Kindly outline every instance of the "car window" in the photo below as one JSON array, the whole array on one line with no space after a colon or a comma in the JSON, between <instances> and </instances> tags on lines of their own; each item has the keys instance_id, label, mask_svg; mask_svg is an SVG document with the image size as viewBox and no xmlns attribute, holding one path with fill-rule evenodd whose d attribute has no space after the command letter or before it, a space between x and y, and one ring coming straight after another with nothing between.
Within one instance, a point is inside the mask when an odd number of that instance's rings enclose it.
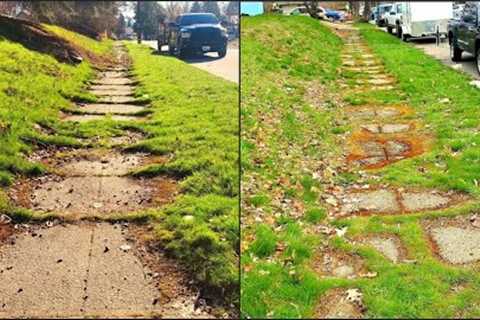
<instances>
[{"instance_id":1,"label":"car window","mask_svg":"<svg viewBox=\"0 0 480 320\"><path fill-rule=\"evenodd\" d=\"M402 4L397 4L396 7L396 12L399 13L403 13L403 8Z\"/></svg>"},{"instance_id":2,"label":"car window","mask_svg":"<svg viewBox=\"0 0 480 320\"><path fill-rule=\"evenodd\" d=\"M180 25L184 25L184 26L196 24L214 24L218 23L218 19L212 14L198 14L194 15L189 15L181 16L180 19Z\"/></svg>"}]
</instances>

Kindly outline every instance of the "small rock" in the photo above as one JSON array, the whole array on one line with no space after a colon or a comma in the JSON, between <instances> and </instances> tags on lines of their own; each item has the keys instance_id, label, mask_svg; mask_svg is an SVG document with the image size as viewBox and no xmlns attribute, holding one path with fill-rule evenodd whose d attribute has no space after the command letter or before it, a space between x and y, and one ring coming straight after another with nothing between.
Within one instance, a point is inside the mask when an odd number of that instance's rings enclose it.
<instances>
[{"instance_id":1,"label":"small rock","mask_svg":"<svg viewBox=\"0 0 480 320\"><path fill-rule=\"evenodd\" d=\"M125 252L131 249L131 246L129 245L125 245L127 244L120 246L120 249Z\"/></svg>"},{"instance_id":2,"label":"small rock","mask_svg":"<svg viewBox=\"0 0 480 320\"><path fill-rule=\"evenodd\" d=\"M4 214L0 215L0 224L3 225L10 224L12 220L8 215Z\"/></svg>"}]
</instances>

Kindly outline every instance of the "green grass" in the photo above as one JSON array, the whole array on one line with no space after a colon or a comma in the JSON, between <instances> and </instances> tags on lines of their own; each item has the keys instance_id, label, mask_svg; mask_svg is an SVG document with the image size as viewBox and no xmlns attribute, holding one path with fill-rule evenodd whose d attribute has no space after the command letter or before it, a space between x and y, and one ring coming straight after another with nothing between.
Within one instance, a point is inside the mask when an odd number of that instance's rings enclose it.
<instances>
[{"instance_id":1,"label":"green grass","mask_svg":"<svg viewBox=\"0 0 480 320\"><path fill-rule=\"evenodd\" d=\"M27 50L22 46L0 37L0 184L5 186L12 183L15 174L37 175L43 172L42 166L25 161L25 155L32 150L32 142L46 142L62 144L76 144L72 134L60 131L58 136L48 137L35 130L35 125L39 124L59 131L61 126L58 120L59 109L73 105L66 97L79 97L86 96L84 82L94 76L91 66L87 63L74 66L58 63L55 59L47 55Z\"/></svg>"},{"instance_id":2,"label":"green grass","mask_svg":"<svg viewBox=\"0 0 480 320\"><path fill-rule=\"evenodd\" d=\"M477 143L479 91L469 85L469 77L445 66L414 47L368 25L359 25L362 34L379 59L385 63L386 70L398 80L398 88L388 92L370 91L353 94L339 90L336 80L342 76L352 80L356 74L337 74L341 45L333 34L309 18L297 17L262 16L242 19L242 148L243 182L247 187L242 212L246 225L242 227L242 313L244 317L301 318L315 317L314 310L328 290L334 288L359 288L363 294L366 318L414 318L477 317L480 313L478 295L480 277L475 268L450 266L440 261L433 253L422 226L424 220L470 214L478 211L479 154ZM347 170L329 179L308 174L312 155L320 163L331 164L331 159L339 156L344 143L336 138L352 129L344 120L342 107L333 99L319 108L309 111L309 103L304 94L313 79L328 88L326 100L339 95L350 105L403 103L410 106L416 112L408 117L424 125L419 129L420 139L432 141L425 153L412 159L398 162L373 172L380 178L370 184L387 182L402 187L422 187L465 192L473 199L467 204L443 210L399 216L357 217L329 222L336 227L347 227L347 238L391 234L399 238L407 253L407 258L416 262L394 264L370 247L358 244L354 245L339 237L327 238L311 230L317 223L325 223L326 211L318 200L328 182L347 187L358 183L360 176L356 170ZM377 273L377 277L348 280L336 278L320 278L309 267L315 252L322 242L333 248L360 256L368 270ZM319 74L303 70L304 59L296 59L300 55L318 58ZM296 38L297 46L288 48L288 37ZM285 207L280 207L277 200L286 198L290 201ZM294 215L299 207L302 214Z\"/></svg>"},{"instance_id":3,"label":"green grass","mask_svg":"<svg viewBox=\"0 0 480 320\"><path fill-rule=\"evenodd\" d=\"M94 147L106 147L109 137L119 135L126 129L144 132L146 139L136 145L125 147L126 151L143 151L158 155L170 155L170 162L140 168L134 174L138 176L168 175L178 179L180 193L172 204L166 207L141 211L124 216L113 214L104 218L137 221L147 221L154 225L157 238L169 252L190 269L192 277L205 288L217 293L221 292L224 302L238 304L238 263L239 259L238 188L239 183L238 170L238 86L173 58L155 55L148 47L129 44L128 49L133 60L134 74L141 83L136 93L137 98L151 101L151 111L146 122L114 121L107 117L103 120L81 123L59 122L59 111L73 108L72 100L90 101L95 99L86 92L86 82L96 76L88 59L76 66L59 63L50 56L30 51L19 45L0 38L0 183L6 187L18 177L43 174L46 169L36 163L28 162L25 157L33 150L35 144L52 145L87 146L76 138L100 138ZM50 30L85 50L104 56L111 55L112 41L99 42L54 26L45 26ZM19 221L49 218L33 211L15 207L9 203L4 191L0 191L0 210L13 216ZM35 123L53 129L56 135L41 134L34 127Z\"/></svg>"},{"instance_id":4,"label":"green grass","mask_svg":"<svg viewBox=\"0 0 480 320\"><path fill-rule=\"evenodd\" d=\"M86 49L92 52L98 56L110 56L111 54L113 44L113 40L106 39L99 41L61 27L53 25L43 24L44 27L49 31L81 48Z\"/></svg>"},{"instance_id":5,"label":"green grass","mask_svg":"<svg viewBox=\"0 0 480 320\"><path fill-rule=\"evenodd\" d=\"M242 215L246 222L242 227L242 315L251 318L272 317L298 317L306 314L319 295L332 285L319 283L305 265L313 253L320 239L305 232L303 225L311 225L323 220L326 214L318 199L322 187L312 175L313 170L327 152L339 153L340 149L334 145L335 138L329 135L335 118L332 111L318 112L318 107L305 99L306 90L309 86L331 91L330 85L337 76L336 69L340 63L339 51L342 41L315 20L305 17L259 16L242 18L242 91L242 164L244 189ZM276 203L284 198L291 203L287 209L280 209ZM264 216L258 221L260 211ZM326 104L332 105L327 99Z\"/></svg>"},{"instance_id":6,"label":"green grass","mask_svg":"<svg viewBox=\"0 0 480 320\"><path fill-rule=\"evenodd\" d=\"M139 170L136 175L169 175L180 178L181 194L173 204L158 212L156 230L159 238L171 252L190 268L194 277L202 283L214 288L225 290L234 303L239 286L238 279L239 244L238 201L239 170L238 165L238 88L236 84L226 81L171 57L154 55L152 50L146 47L129 44L128 48L133 60L134 73L141 84L136 94L150 99L153 112L149 121L139 126L149 137L127 149L132 150L139 150L161 155L167 154L172 156L171 160L161 165L153 165Z\"/></svg>"}]
</instances>

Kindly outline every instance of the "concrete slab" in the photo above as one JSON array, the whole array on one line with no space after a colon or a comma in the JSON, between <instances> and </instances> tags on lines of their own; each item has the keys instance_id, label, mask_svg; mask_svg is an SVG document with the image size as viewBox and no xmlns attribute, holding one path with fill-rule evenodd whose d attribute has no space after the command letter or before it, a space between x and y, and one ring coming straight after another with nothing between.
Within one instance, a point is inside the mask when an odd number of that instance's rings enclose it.
<instances>
[{"instance_id":1,"label":"concrete slab","mask_svg":"<svg viewBox=\"0 0 480 320\"><path fill-rule=\"evenodd\" d=\"M107 71L99 73L99 77L100 79L103 78L126 78L129 76L127 72L123 71Z\"/></svg>"},{"instance_id":2,"label":"concrete slab","mask_svg":"<svg viewBox=\"0 0 480 320\"><path fill-rule=\"evenodd\" d=\"M124 89L118 90L114 90L106 89L108 90L101 89L91 90L89 91L90 93L100 97L105 96L132 96L134 93L133 89L128 88L130 87L125 87Z\"/></svg>"},{"instance_id":3,"label":"concrete slab","mask_svg":"<svg viewBox=\"0 0 480 320\"><path fill-rule=\"evenodd\" d=\"M90 215L110 213L114 212L119 213L123 213L132 211L147 207L151 204L153 197L153 190L140 181L136 179L125 177L69 177L65 179L59 179L38 184L33 189L29 195L31 202L32 209L36 211L47 212L59 212L65 214L81 214Z\"/></svg>"},{"instance_id":4,"label":"concrete slab","mask_svg":"<svg viewBox=\"0 0 480 320\"><path fill-rule=\"evenodd\" d=\"M381 132L384 133L390 134L391 133L396 133L405 132L410 130L410 125L408 124L386 124L381 126Z\"/></svg>"},{"instance_id":5,"label":"concrete slab","mask_svg":"<svg viewBox=\"0 0 480 320\"><path fill-rule=\"evenodd\" d=\"M455 264L465 264L475 262L480 260L480 230L449 226L447 227L438 227L431 230L432 237L438 247L439 255L448 262Z\"/></svg>"},{"instance_id":6,"label":"concrete slab","mask_svg":"<svg viewBox=\"0 0 480 320\"><path fill-rule=\"evenodd\" d=\"M443 207L450 203L451 199L447 197L442 195L429 192L403 192L401 195L401 202L404 207L407 211L413 211L428 210L437 209Z\"/></svg>"},{"instance_id":7,"label":"concrete slab","mask_svg":"<svg viewBox=\"0 0 480 320\"><path fill-rule=\"evenodd\" d=\"M400 115L400 111L396 110L398 109L388 108L381 108L376 110L376 116L378 116L382 118L392 117Z\"/></svg>"},{"instance_id":8,"label":"concrete slab","mask_svg":"<svg viewBox=\"0 0 480 320\"><path fill-rule=\"evenodd\" d=\"M367 142L362 142L360 145L365 155L369 157L380 157L385 156L385 152L384 147L381 143L374 141L365 141Z\"/></svg>"},{"instance_id":9,"label":"concrete slab","mask_svg":"<svg viewBox=\"0 0 480 320\"><path fill-rule=\"evenodd\" d=\"M104 115L91 115L86 114L82 115L71 115L64 118L63 117L63 121L70 121L82 123L82 122L107 120L109 118ZM141 118L133 116L117 115L112 115L111 114L110 119L118 121L134 121L141 120Z\"/></svg>"},{"instance_id":10,"label":"concrete slab","mask_svg":"<svg viewBox=\"0 0 480 320\"><path fill-rule=\"evenodd\" d=\"M388 259L396 264L399 260L400 256L400 252L395 241L393 239L389 238L378 237L374 237L367 240L367 243L373 247L381 253Z\"/></svg>"},{"instance_id":11,"label":"concrete slab","mask_svg":"<svg viewBox=\"0 0 480 320\"><path fill-rule=\"evenodd\" d=\"M401 209L396 198L396 194L389 190L371 190L373 191L359 192L354 192L347 195L343 200L341 212L349 214L365 212L382 213L390 213L399 212Z\"/></svg>"},{"instance_id":12,"label":"concrete slab","mask_svg":"<svg viewBox=\"0 0 480 320\"><path fill-rule=\"evenodd\" d=\"M108 90L119 91L126 91L124 90L134 91L135 87L130 85L91 85L90 88L92 90L97 90L104 91Z\"/></svg>"},{"instance_id":13,"label":"concrete slab","mask_svg":"<svg viewBox=\"0 0 480 320\"><path fill-rule=\"evenodd\" d=\"M102 155L91 153L87 153L75 157L69 158L61 163L58 164L58 171L68 176L119 176L128 174L132 170L140 165L146 158L146 154L131 154L109 153Z\"/></svg>"},{"instance_id":14,"label":"concrete slab","mask_svg":"<svg viewBox=\"0 0 480 320\"><path fill-rule=\"evenodd\" d=\"M134 103L138 101L136 97L124 95L104 95L97 101L100 103L106 103L125 104L129 104Z\"/></svg>"},{"instance_id":15,"label":"concrete slab","mask_svg":"<svg viewBox=\"0 0 480 320\"><path fill-rule=\"evenodd\" d=\"M135 82L134 81L128 78L104 78L96 80L95 81L94 79L93 84L98 85L123 85L132 84Z\"/></svg>"},{"instance_id":16,"label":"concrete slab","mask_svg":"<svg viewBox=\"0 0 480 320\"><path fill-rule=\"evenodd\" d=\"M362 311L360 307L355 303L350 301L347 298L346 290L340 289L332 289L323 296L321 297L319 302L316 308L315 313L313 318L320 319L358 319L362 318Z\"/></svg>"},{"instance_id":17,"label":"concrete slab","mask_svg":"<svg viewBox=\"0 0 480 320\"><path fill-rule=\"evenodd\" d=\"M376 156L374 157L368 157L356 160L355 163L356 163L363 166L373 166L381 163L387 160L388 159L384 156Z\"/></svg>"},{"instance_id":18,"label":"concrete slab","mask_svg":"<svg viewBox=\"0 0 480 320\"><path fill-rule=\"evenodd\" d=\"M402 142L396 141L391 141L386 141L385 144L385 149L386 153L390 156L398 156L403 154L409 150L410 148L411 147L407 144Z\"/></svg>"},{"instance_id":19,"label":"concrete slab","mask_svg":"<svg viewBox=\"0 0 480 320\"><path fill-rule=\"evenodd\" d=\"M381 127L379 125L375 124L366 124L368 125L363 125L360 127L372 133L380 133L381 131Z\"/></svg>"},{"instance_id":20,"label":"concrete slab","mask_svg":"<svg viewBox=\"0 0 480 320\"><path fill-rule=\"evenodd\" d=\"M357 109L359 110L354 110L348 113L352 116L358 118L371 118L375 116L376 114L375 110L371 109Z\"/></svg>"},{"instance_id":21,"label":"concrete slab","mask_svg":"<svg viewBox=\"0 0 480 320\"><path fill-rule=\"evenodd\" d=\"M89 104L83 105L79 107L82 111L94 114L134 114L145 110L146 108L141 106L128 104L107 104L98 103L94 104Z\"/></svg>"},{"instance_id":22,"label":"concrete slab","mask_svg":"<svg viewBox=\"0 0 480 320\"><path fill-rule=\"evenodd\" d=\"M0 248L0 301L2 305L0 316L12 318L21 317L60 318L79 317L126 317L139 316L150 317L154 311L162 307L153 303L161 294L155 287L153 280L146 269L135 255L134 250L122 251L120 247L129 243L120 228L107 224L100 225L77 225L59 226L35 231L36 237L26 233L19 234L14 245L5 245Z\"/></svg>"}]
</instances>

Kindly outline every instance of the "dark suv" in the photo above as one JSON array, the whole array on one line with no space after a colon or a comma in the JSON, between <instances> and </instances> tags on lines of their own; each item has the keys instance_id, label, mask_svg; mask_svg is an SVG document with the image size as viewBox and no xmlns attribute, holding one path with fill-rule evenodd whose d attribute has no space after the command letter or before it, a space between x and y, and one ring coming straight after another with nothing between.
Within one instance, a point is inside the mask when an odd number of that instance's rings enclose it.
<instances>
[{"instance_id":1,"label":"dark suv","mask_svg":"<svg viewBox=\"0 0 480 320\"><path fill-rule=\"evenodd\" d=\"M166 26L160 26L158 42L159 51L162 45L168 44L170 54L180 56L184 56L188 54L192 54L212 52L217 52L220 58L226 56L228 39L227 30L221 26L220 22L214 14L208 13L191 13L178 16L175 22L168 23Z\"/></svg>"},{"instance_id":2,"label":"dark suv","mask_svg":"<svg viewBox=\"0 0 480 320\"><path fill-rule=\"evenodd\" d=\"M450 54L452 61L461 61L462 52L467 52L475 56L477 70L480 74L480 57L479 53L480 45L479 12L480 7L480 3L476 2L467 2L464 7L463 11L462 11L458 20L450 20L448 27L448 35L450 47Z\"/></svg>"}]
</instances>

